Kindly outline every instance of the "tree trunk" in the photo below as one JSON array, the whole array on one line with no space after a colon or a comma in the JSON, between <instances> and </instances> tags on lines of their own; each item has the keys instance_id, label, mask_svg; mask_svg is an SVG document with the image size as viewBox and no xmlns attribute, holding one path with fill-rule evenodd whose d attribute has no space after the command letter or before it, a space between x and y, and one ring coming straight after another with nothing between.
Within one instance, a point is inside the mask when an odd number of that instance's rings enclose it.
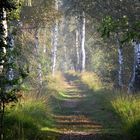
<instances>
[{"instance_id":1,"label":"tree trunk","mask_svg":"<svg viewBox=\"0 0 140 140\"><path fill-rule=\"evenodd\" d=\"M7 19L7 13L5 9L3 7L3 17L4 19L2 23L3 23L4 32L4 36L5 40L4 41L5 45L7 45L7 43L6 39L8 35L8 27L6 17Z\"/></svg>"},{"instance_id":2,"label":"tree trunk","mask_svg":"<svg viewBox=\"0 0 140 140\"><path fill-rule=\"evenodd\" d=\"M85 26L86 22L85 13L83 10L81 20L81 42L80 40L81 48L81 72L84 72L85 70L85 63L86 59L85 48Z\"/></svg>"},{"instance_id":3,"label":"tree trunk","mask_svg":"<svg viewBox=\"0 0 140 140\"><path fill-rule=\"evenodd\" d=\"M52 40L52 46L53 44L52 48L53 46L52 53L52 75L54 75L55 74L56 66L57 50L58 44L58 20L56 19L53 31L52 35L53 39ZM58 0L55 0L55 9L58 10Z\"/></svg>"},{"instance_id":4,"label":"tree trunk","mask_svg":"<svg viewBox=\"0 0 140 140\"><path fill-rule=\"evenodd\" d=\"M80 60L79 47L79 32L77 28L79 27L77 25L76 32L76 42L75 47L76 45L76 59L77 57L76 66L76 71L78 71L79 70Z\"/></svg>"},{"instance_id":5,"label":"tree trunk","mask_svg":"<svg viewBox=\"0 0 140 140\"><path fill-rule=\"evenodd\" d=\"M139 87L140 83L140 43L139 42L135 42L133 43L134 47L134 56L133 71L132 76L128 86L128 93L140 91L140 85Z\"/></svg>"},{"instance_id":6,"label":"tree trunk","mask_svg":"<svg viewBox=\"0 0 140 140\"><path fill-rule=\"evenodd\" d=\"M7 78L10 82L11 81L14 79L14 67L13 69L12 65L14 62L14 55L13 57L12 53L14 49L14 44L15 46L14 42L14 38L12 34L13 33L9 33L8 36L8 40L7 44L8 42L8 47L7 51L8 51L10 55L7 57L9 58L8 61L9 67L7 69Z\"/></svg>"},{"instance_id":7,"label":"tree trunk","mask_svg":"<svg viewBox=\"0 0 140 140\"><path fill-rule=\"evenodd\" d=\"M123 60L124 62L123 57L123 51L122 44L121 44L119 39L118 34L116 34L116 38L118 50L118 60L119 64L118 75L118 85L121 89L123 86L123 65L124 64Z\"/></svg>"},{"instance_id":8,"label":"tree trunk","mask_svg":"<svg viewBox=\"0 0 140 140\"><path fill-rule=\"evenodd\" d=\"M64 40L64 48L63 46L64 50L64 56L63 69L62 68L63 72L67 71L67 48Z\"/></svg>"},{"instance_id":9,"label":"tree trunk","mask_svg":"<svg viewBox=\"0 0 140 140\"><path fill-rule=\"evenodd\" d=\"M38 67L37 65L37 70L38 76L37 74L38 80L40 85L42 85L42 67L40 62L39 61L39 45L38 34L38 30L36 30L35 33L34 37L35 41L35 54L36 58Z\"/></svg>"},{"instance_id":10,"label":"tree trunk","mask_svg":"<svg viewBox=\"0 0 140 140\"><path fill-rule=\"evenodd\" d=\"M3 92L4 88L4 81L3 77L5 76L4 73L5 70L6 72L6 68L4 67L5 61L5 57L7 53L7 47L6 49L7 44L8 28L7 22L6 17L7 19L7 14L5 8L1 8L3 9L0 9L0 17L1 15L0 19L1 24L0 24L4 30L2 31L1 38L2 39L0 43L1 43L0 49L0 53L2 53L2 55L0 59L0 86L1 90L0 92L1 96L0 100L0 140L3 140L4 138L4 113L5 112L4 109L5 108L3 99L2 99L3 97L2 96L4 96L4 90Z\"/></svg>"},{"instance_id":11,"label":"tree trunk","mask_svg":"<svg viewBox=\"0 0 140 140\"><path fill-rule=\"evenodd\" d=\"M123 52L122 47L121 45L118 49L119 61L119 65L118 78L118 84L122 89L123 85Z\"/></svg>"},{"instance_id":12,"label":"tree trunk","mask_svg":"<svg viewBox=\"0 0 140 140\"><path fill-rule=\"evenodd\" d=\"M1 49L0 47L1 50L0 50L3 54L3 57L0 61L1 61L0 64L0 74L3 72L5 60L4 59L5 54L6 56L7 51L5 46L3 45L7 45L7 41L8 31L8 27L6 18L7 16L6 10L3 8L1 12L2 12L2 17L1 18L2 22L1 22L3 30L4 29L2 37L3 41L4 44L1 46L0 45Z\"/></svg>"}]
</instances>

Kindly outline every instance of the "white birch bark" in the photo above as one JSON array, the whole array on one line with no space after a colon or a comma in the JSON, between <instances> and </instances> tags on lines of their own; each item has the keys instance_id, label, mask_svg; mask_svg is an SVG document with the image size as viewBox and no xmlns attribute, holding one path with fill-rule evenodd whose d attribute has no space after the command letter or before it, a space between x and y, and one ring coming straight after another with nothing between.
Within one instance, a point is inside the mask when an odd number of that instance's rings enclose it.
<instances>
[{"instance_id":1,"label":"white birch bark","mask_svg":"<svg viewBox=\"0 0 140 140\"><path fill-rule=\"evenodd\" d=\"M67 44L67 33L68 27L67 18L64 16L63 15L62 21L60 26L64 27L63 28L61 36L63 36L63 57L62 55L63 62L62 60L61 65L62 67L61 66L62 72L64 72L68 70L68 58L67 47L66 42Z\"/></svg>"},{"instance_id":2,"label":"white birch bark","mask_svg":"<svg viewBox=\"0 0 140 140\"><path fill-rule=\"evenodd\" d=\"M53 45L52 48L53 46L52 51L52 75L54 75L55 74L56 66L57 50L58 44L58 20L56 19L53 31L53 35L51 36L53 37L52 42L53 40L52 45ZM55 0L55 8L58 12L58 0Z\"/></svg>"},{"instance_id":3,"label":"white birch bark","mask_svg":"<svg viewBox=\"0 0 140 140\"><path fill-rule=\"evenodd\" d=\"M37 71L38 75L37 75L39 83L40 83L41 86L42 84L42 67L39 61L39 45L38 34L38 30L36 30L35 33L34 37L35 41L35 54L37 62L38 67L37 65Z\"/></svg>"},{"instance_id":4,"label":"white birch bark","mask_svg":"<svg viewBox=\"0 0 140 140\"><path fill-rule=\"evenodd\" d=\"M14 63L14 55L13 57L12 53L14 49L15 43L14 44L14 39L13 35L9 33L8 38L8 43L7 41L8 45L9 48L7 49L8 53L9 51L11 55L9 56L7 57L9 57L8 62L9 65L13 65L11 64ZM14 69L11 67L8 68L7 77L9 81L12 81L14 78Z\"/></svg>"},{"instance_id":5,"label":"white birch bark","mask_svg":"<svg viewBox=\"0 0 140 140\"><path fill-rule=\"evenodd\" d=\"M3 17L4 21L3 19L2 24L4 31L4 33L2 37L3 39L4 44L7 45L7 40L6 40L8 36L8 31L7 18L6 20L7 16L7 13L5 9L3 7L2 11L3 13ZM1 60L0 71L0 73L2 73L4 66L3 65L5 62L5 60ZM5 47L3 45L2 47L2 51L3 55L6 55L7 51Z\"/></svg>"},{"instance_id":6,"label":"white birch bark","mask_svg":"<svg viewBox=\"0 0 140 140\"><path fill-rule=\"evenodd\" d=\"M7 43L6 39L8 35L8 31L7 18L6 20L7 16L7 13L5 9L3 7L3 16L4 20L2 22L4 30L4 39L5 37L4 42L6 46L7 44Z\"/></svg>"},{"instance_id":7,"label":"white birch bark","mask_svg":"<svg viewBox=\"0 0 140 140\"><path fill-rule=\"evenodd\" d=\"M67 71L67 48L65 44L65 40L64 43L64 63L63 61L64 67L64 71Z\"/></svg>"},{"instance_id":8,"label":"white birch bark","mask_svg":"<svg viewBox=\"0 0 140 140\"><path fill-rule=\"evenodd\" d=\"M116 34L116 38L118 50L118 60L119 64L118 75L118 84L121 89L123 86L123 60L124 62L123 57L123 51L122 46L119 39L118 34Z\"/></svg>"},{"instance_id":9,"label":"white birch bark","mask_svg":"<svg viewBox=\"0 0 140 140\"><path fill-rule=\"evenodd\" d=\"M76 31L76 44L75 42L76 50L76 60L77 58L76 67L77 72L79 70L80 60L79 46L79 32L77 28L78 28L77 26Z\"/></svg>"},{"instance_id":10,"label":"white birch bark","mask_svg":"<svg viewBox=\"0 0 140 140\"><path fill-rule=\"evenodd\" d=\"M86 59L85 46L85 26L86 22L85 13L83 10L81 20L81 72L84 72L85 70L85 65L86 61L85 63Z\"/></svg>"},{"instance_id":11,"label":"white birch bark","mask_svg":"<svg viewBox=\"0 0 140 140\"><path fill-rule=\"evenodd\" d=\"M138 76L136 72L137 69L140 68L140 43L134 42L133 41L134 51L134 56L133 69L132 76L128 86L128 93L134 92L135 90L135 85L134 84L137 77L135 76Z\"/></svg>"}]
</instances>

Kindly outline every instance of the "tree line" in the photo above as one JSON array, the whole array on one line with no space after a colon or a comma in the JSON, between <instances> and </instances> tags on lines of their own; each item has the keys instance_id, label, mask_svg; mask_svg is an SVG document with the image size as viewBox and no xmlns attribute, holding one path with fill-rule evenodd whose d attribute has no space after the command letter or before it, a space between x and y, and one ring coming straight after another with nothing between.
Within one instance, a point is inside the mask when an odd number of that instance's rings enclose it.
<instances>
[{"instance_id":1,"label":"tree line","mask_svg":"<svg viewBox=\"0 0 140 140\"><path fill-rule=\"evenodd\" d=\"M129 93L140 91L140 19L140 4L139 0L118 0L120 1L112 0L55 0L17 0L0 0L0 103L1 131L2 134L4 109L6 104L10 102L17 101L17 92L20 90L23 83L29 83L39 95L44 82L48 73L52 73L52 77L58 69L64 72L70 70L74 70L79 72L90 71L96 72L101 78L103 82L113 83L113 87L117 87L117 89L122 89L127 88ZM4 137L1 133L1 139Z\"/></svg>"}]
</instances>

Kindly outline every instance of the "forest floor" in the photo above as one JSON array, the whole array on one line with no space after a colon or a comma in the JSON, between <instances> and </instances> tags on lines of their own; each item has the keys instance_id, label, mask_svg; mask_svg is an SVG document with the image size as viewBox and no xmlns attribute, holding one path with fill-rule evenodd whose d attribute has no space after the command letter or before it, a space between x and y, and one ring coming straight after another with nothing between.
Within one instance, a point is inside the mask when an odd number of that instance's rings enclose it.
<instances>
[{"instance_id":1,"label":"forest floor","mask_svg":"<svg viewBox=\"0 0 140 140\"><path fill-rule=\"evenodd\" d=\"M54 124L55 129L59 134L59 140L94 140L119 140L123 139L121 133L121 123L119 119L113 110L109 101L108 98L112 98L111 97L107 91L106 93L103 89L97 90L91 90L86 84L82 82L78 76L67 73L63 75L63 86L64 90L63 92L59 92L58 95L52 97L51 101L52 111L52 117L55 122L55 126Z\"/></svg>"}]
</instances>

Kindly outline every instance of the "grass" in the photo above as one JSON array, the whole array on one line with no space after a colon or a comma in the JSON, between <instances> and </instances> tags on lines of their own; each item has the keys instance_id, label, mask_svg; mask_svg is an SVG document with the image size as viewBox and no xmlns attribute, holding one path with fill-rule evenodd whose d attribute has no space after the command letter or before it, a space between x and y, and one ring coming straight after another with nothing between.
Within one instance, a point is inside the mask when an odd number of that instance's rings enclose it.
<instances>
[{"instance_id":1,"label":"grass","mask_svg":"<svg viewBox=\"0 0 140 140\"><path fill-rule=\"evenodd\" d=\"M45 84L47 84L47 91L45 91L49 93L58 92L63 92L64 90L65 84L64 79L62 75L62 73L58 72L54 75L56 76L48 75L46 79Z\"/></svg>"},{"instance_id":2,"label":"grass","mask_svg":"<svg viewBox=\"0 0 140 140\"><path fill-rule=\"evenodd\" d=\"M51 106L53 107L54 115L56 112L56 115L68 116L73 114L75 110L79 110L81 112L87 112L88 118L97 122L101 124L105 129L101 132L104 133L117 133L124 134L125 136L126 132L130 137L132 139L137 140L135 139L140 139L138 134L140 130L140 109L139 111L140 105L140 98L137 96L126 96L126 94L115 91L115 92L109 89L103 85L99 77L94 73L87 72L81 73L76 73L72 71L67 73L66 74L67 82L82 85L76 88L80 88L78 89L74 89L70 92L78 93L76 94L79 95L78 90L83 90L86 95L83 101L82 99L79 104L74 108L69 108L62 105L67 101L73 100L74 99L78 99L78 96L77 96L69 94L69 90L72 90L70 89L66 89L67 86L63 77L60 73L58 74L54 77L48 77L52 80L49 81L48 88L52 89L52 91L55 90L54 98L53 98L51 102ZM84 129L86 128L80 128L76 127L78 128L72 128L76 130L76 129L80 129L83 131L88 131ZM53 129L53 131L58 131L58 129Z\"/></svg>"},{"instance_id":3,"label":"grass","mask_svg":"<svg viewBox=\"0 0 140 140\"><path fill-rule=\"evenodd\" d=\"M101 81L97 75L93 73L86 72L79 74L81 73L68 72L67 75L73 79L71 80L77 83L82 83L82 89L83 87L87 89L88 89L86 94L88 95L85 99L81 101L79 105L76 107L82 112L89 111L90 115L87 116L96 121L102 124L105 128L104 132L108 132L111 133L114 131L119 133L123 133L132 134L131 137L133 139L137 139L137 135L138 135L138 139L140 139L138 134L136 134L140 129L139 130L140 118L140 109L139 111L140 105L140 98L137 96L128 96L124 95L124 93L119 94L121 93L118 91L106 90L107 88L102 85ZM71 108L63 107L63 111L62 113L60 106L59 108L57 104L55 104L54 109L58 114L67 115L72 114L75 109ZM60 105L63 104L64 99L73 99L65 92L58 92L59 96L64 97L60 100L57 99L57 103L58 101Z\"/></svg>"},{"instance_id":4,"label":"grass","mask_svg":"<svg viewBox=\"0 0 140 140\"><path fill-rule=\"evenodd\" d=\"M49 114L48 105L46 105L47 101L47 99L42 97L37 99L34 95L30 96L29 95L25 97L23 98L25 99L21 99L17 104L13 104L9 106L6 108L5 123L5 140L10 140L8 139L17 140L29 140L38 139L42 140L44 136L42 136L41 128L45 126L51 127L53 126L53 122L50 117Z\"/></svg>"},{"instance_id":5,"label":"grass","mask_svg":"<svg viewBox=\"0 0 140 140\"><path fill-rule=\"evenodd\" d=\"M123 129L122 130L131 138L129 139L136 140L140 139L140 132L139 134L140 130L140 96L136 95L135 96L129 95L125 96L127 95L119 95L121 96L117 96L112 102L112 107L113 105L114 109L120 118L120 121L122 121L123 127Z\"/></svg>"},{"instance_id":6,"label":"grass","mask_svg":"<svg viewBox=\"0 0 140 140\"><path fill-rule=\"evenodd\" d=\"M94 90L99 90L100 89L101 91L102 85L100 78L97 76L97 74L89 72L83 72L85 73L81 73L80 76L81 81L88 86L89 89Z\"/></svg>"},{"instance_id":7,"label":"grass","mask_svg":"<svg viewBox=\"0 0 140 140\"><path fill-rule=\"evenodd\" d=\"M88 72L80 73L76 73L71 71L63 75L59 72L54 76L49 75L44 83L41 96L38 99L34 94L26 93L23 97L19 102L6 108L5 127L5 140L10 140L8 139L17 140L57 140L64 132L68 131L79 132L77 131L88 132L93 132L92 125L83 125L82 122L87 120L92 123L93 122L97 123L97 125L101 125L103 129L99 132L102 134L127 134L132 140L136 140L140 139L139 131L140 131L140 96L125 95L125 94L108 90L102 84L100 78L96 74ZM77 122L81 120L81 124ZM61 124L62 121L66 121Z\"/></svg>"},{"instance_id":8,"label":"grass","mask_svg":"<svg viewBox=\"0 0 140 140\"><path fill-rule=\"evenodd\" d=\"M52 84L60 85L60 81L62 82L64 80L70 83L71 87L67 86L62 86L62 91L58 90L52 99L51 103L52 109L53 107L53 112L55 115L62 116L78 115L77 111L78 112L82 113L86 114L88 120L94 121L102 125L105 133L114 133L115 130L117 134L118 132L121 124L117 121L119 121L117 117L116 118L116 113L112 111L113 109L111 104L110 101L112 99L112 95L109 91L105 91L103 88L100 80L96 74L87 72L81 73L75 73L71 71L71 72L66 73L65 76L66 79L61 79L61 77L54 81L59 81ZM88 132L88 128L84 127L79 127L80 125L76 128L72 128L75 129L84 131ZM75 103L74 102L75 99L77 103L76 103L75 107L73 107ZM65 83L62 84L65 85Z\"/></svg>"}]
</instances>

